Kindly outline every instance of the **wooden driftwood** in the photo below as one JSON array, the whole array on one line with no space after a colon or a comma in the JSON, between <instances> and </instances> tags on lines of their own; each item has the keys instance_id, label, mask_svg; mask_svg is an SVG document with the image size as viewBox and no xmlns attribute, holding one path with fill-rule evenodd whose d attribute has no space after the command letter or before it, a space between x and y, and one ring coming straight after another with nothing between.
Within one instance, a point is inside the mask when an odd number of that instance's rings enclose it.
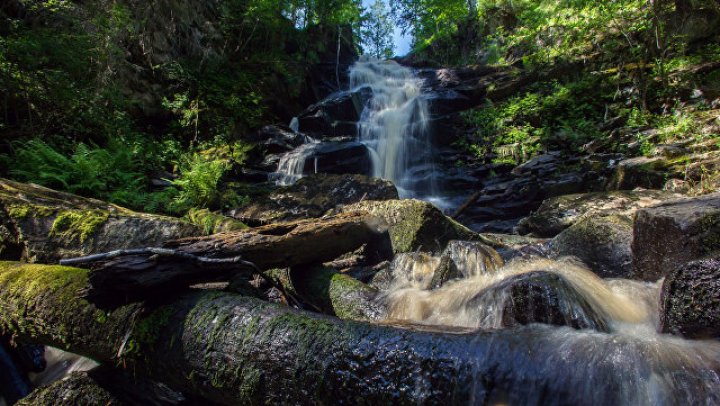
<instances>
[{"instance_id":1,"label":"wooden driftwood","mask_svg":"<svg viewBox=\"0 0 720 406\"><path fill-rule=\"evenodd\" d=\"M322 263L354 250L366 244L382 248L384 240L389 254L389 237L384 232L382 222L366 214L350 213L317 220L308 220L285 224L265 226L253 230L218 234L210 236L172 241L162 248L145 248L116 251L60 261L61 265L77 266L91 269L89 277L90 286L82 293L95 303L105 308L111 308L127 303L160 296L165 296L194 284L224 280L243 275L262 274L262 270L273 268Z\"/></svg>"}]
</instances>

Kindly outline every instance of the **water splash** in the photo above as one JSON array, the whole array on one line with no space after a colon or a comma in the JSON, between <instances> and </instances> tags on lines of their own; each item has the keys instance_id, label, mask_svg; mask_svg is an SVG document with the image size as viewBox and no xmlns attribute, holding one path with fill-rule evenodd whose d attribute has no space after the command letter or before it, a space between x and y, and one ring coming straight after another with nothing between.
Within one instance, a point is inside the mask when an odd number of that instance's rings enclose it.
<instances>
[{"instance_id":1,"label":"water splash","mask_svg":"<svg viewBox=\"0 0 720 406\"><path fill-rule=\"evenodd\" d=\"M362 113L358 126L358 139L370 148L373 165L373 176L390 180L396 185L402 198L433 196L436 190L434 169L432 161L432 146L430 137L428 103L422 96L422 80L415 76L412 70L393 61L383 61L364 59L356 63L350 70L350 86L356 89L367 87L372 89L372 97Z\"/></svg>"},{"instance_id":2,"label":"water splash","mask_svg":"<svg viewBox=\"0 0 720 406\"><path fill-rule=\"evenodd\" d=\"M427 279L431 278L439 259L428 258L415 262L411 256L394 262L392 286L381 298L388 304L389 319L425 324L490 329L500 329L505 307L504 301L511 298L501 296L478 303L476 298L484 290L516 276L540 271L558 275L570 284L592 307L595 312L607 318L615 329L637 329L638 325L649 331L655 331L657 323L657 301L637 300L638 292L640 297L659 297L660 284L643 284L631 281L617 280L608 283L583 266L572 261L554 261L543 259L513 261L505 266L479 258L478 251L466 249L456 249L454 263L465 264L462 272L465 278L451 281L436 289L428 289ZM408 279L407 274L421 275L425 278Z\"/></svg>"}]
</instances>

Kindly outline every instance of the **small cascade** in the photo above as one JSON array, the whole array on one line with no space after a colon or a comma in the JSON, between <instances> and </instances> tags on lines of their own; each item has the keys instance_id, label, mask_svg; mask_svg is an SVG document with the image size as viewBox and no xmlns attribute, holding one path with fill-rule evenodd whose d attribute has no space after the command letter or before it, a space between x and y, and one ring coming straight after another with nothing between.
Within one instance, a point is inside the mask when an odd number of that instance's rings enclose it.
<instances>
[{"instance_id":1,"label":"small cascade","mask_svg":"<svg viewBox=\"0 0 720 406\"><path fill-rule=\"evenodd\" d=\"M356 63L350 70L351 88L358 89L368 86L372 91L372 97L362 113L358 126L358 139L372 150L373 176L390 180L397 186L402 198L422 198L434 195L436 190L432 160L432 146L430 138L428 105L422 94L422 80L415 76L412 70L393 61L382 61L365 59Z\"/></svg>"},{"instance_id":2,"label":"small cascade","mask_svg":"<svg viewBox=\"0 0 720 406\"><path fill-rule=\"evenodd\" d=\"M314 153L320 144L317 140L307 137L308 143L304 144L290 152L282 156L279 161L277 172L273 174L273 180L280 186L292 185L298 180L303 177L305 167L308 160ZM313 165L315 168L315 173L317 173L317 162Z\"/></svg>"},{"instance_id":3,"label":"small cascade","mask_svg":"<svg viewBox=\"0 0 720 406\"><path fill-rule=\"evenodd\" d=\"M546 397L535 390L520 390L498 399L497 403L522 404L607 404L610 398L613 404L716 404L720 399L720 342L689 340L657 333L661 281L649 283L620 279L603 280L582 265L570 260L555 261L546 259L516 260L504 265L482 258L483 253L467 244L456 244L452 250L446 250L443 256L451 254L462 276L433 289L429 283L443 259L419 253L398 255L391 265L393 281L380 298L388 308L387 322L392 325L405 324L502 331L513 328L532 332L543 343L535 347L531 356L539 364L543 382L539 387L568 384L569 388L562 398ZM502 345L523 345L506 336L505 340L514 344L498 341L498 348L489 354L487 362L495 360L512 376L521 376L526 366L523 361L503 357ZM532 307L533 296L543 295L545 290L552 291L557 297L555 312L563 313L566 323L547 322L558 315L537 313L550 307ZM526 326L507 325L509 308L537 320ZM519 296L513 289L514 283L533 279L537 282ZM564 288L554 290L553 281L562 281ZM601 385L615 385L609 393ZM586 362L572 361L585 358Z\"/></svg>"}]
</instances>

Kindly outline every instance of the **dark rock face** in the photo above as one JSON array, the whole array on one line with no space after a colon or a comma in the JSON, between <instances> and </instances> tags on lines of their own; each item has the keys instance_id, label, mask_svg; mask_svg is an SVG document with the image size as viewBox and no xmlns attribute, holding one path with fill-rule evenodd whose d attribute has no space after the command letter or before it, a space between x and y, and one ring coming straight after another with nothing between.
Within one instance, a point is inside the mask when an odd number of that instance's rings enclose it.
<instances>
[{"instance_id":1,"label":"dark rock face","mask_svg":"<svg viewBox=\"0 0 720 406\"><path fill-rule=\"evenodd\" d=\"M371 168L370 154L367 148L364 144L357 142L345 142L341 143L324 143L313 149L312 154L306 159L304 169L305 174L319 173L336 174L352 174L369 175Z\"/></svg>"},{"instance_id":2,"label":"dark rock face","mask_svg":"<svg viewBox=\"0 0 720 406\"><path fill-rule=\"evenodd\" d=\"M490 287L481 292L469 302L468 306L480 306L486 303L503 303L502 327L510 327L538 323L572 327L576 329L592 329L604 332L609 331L607 321L593 309L591 305L562 277L553 273L541 271L537 271L515 276L500 283Z\"/></svg>"},{"instance_id":3,"label":"dark rock face","mask_svg":"<svg viewBox=\"0 0 720 406\"><path fill-rule=\"evenodd\" d=\"M674 200L652 207L639 210L636 215L632 246L635 276L642 280L653 281L665 276L680 266L690 261L700 259L720 250L720 192L702 197Z\"/></svg>"},{"instance_id":4,"label":"dark rock face","mask_svg":"<svg viewBox=\"0 0 720 406\"><path fill-rule=\"evenodd\" d=\"M631 276L633 271L631 246L633 237L633 224L632 217L627 215L599 215L586 217L561 233L550 242L551 252L558 257L567 256L573 256L578 258L588 265L593 272L604 278L619 277L627 278Z\"/></svg>"},{"instance_id":5,"label":"dark rock face","mask_svg":"<svg viewBox=\"0 0 720 406\"><path fill-rule=\"evenodd\" d=\"M660 332L676 334L688 338L720 338L720 258L714 258L690 263L678 268L668 275L662 286Z\"/></svg>"},{"instance_id":6,"label":"dark rock face","mask_svg":"<svg viewBox=\"0 0 720 406\"><path fill-rule=\"evenodd\" d=\"M397 189L390 182L378 179L373 179L360 175L320 175L305 176L293 185L277 189L266 196L255 200L251 205L229 212L233 217L247 221L252 224L259 224L288 221L303 218L312 218L319 217L337 205L356 203L363 199L370 200L381 200L398 199Z\"/></svg>"},{"instance_id":7,"label":"dark rock face","mask_svg":"<svg viewBox=\"0 0 720 406\"><path fill-rule=\"evenodd\" d=\"M519 222L517 230L520 234L531 234L535 236L548 238L553 237L589 215L616 214L622 214L631 215L640 208L648 207L675 198L681 198L679 194L653 190L644 190L640 191L629 191L599 192L565 195L548 199L533 213Z\"/></svg>"},{"instance_id":8,"label":"dark rock face","mask_svg":"<svg viewBox=\"0 0 720 406\"><path fill-rule=\"evenodd\" d=\"M478 170L474 177L485 178L475 197L475 201L464 210L456 219L478 232L511 233L520 220L539 207L544 200L555 196L581 192L588 190L601 174L589 167L580 169L568 167L572 164L589 165L589 161L584 163L578 159L570 160L555 153L537 157L523 165L513 169L494 166L489 167L486 171Z\"/></svg>"},{"instance_id":9,"label":"dark rock face","mask_svg":"<svg viewBox=\"0 0 720 406\"><path fill-rule=\"evenodd\" d=\"M365 87L355 91L345 91L334 93L318 103L311 106L298 116L299 130L318 138L349 136L353 137L357 135L357 129L356 125L367 101L373 96L370 88Z\"/></svg>"},{"instance_id":10,"label":"dark rock face","mask_svg":"<svg viewBox=\"0 0 720 406\"><path fill-rule=\"evenodd\" d=\"M257 142L266 154L275 154L288 152L298 147L307 141L307 137L301 134L295 133L288 127L276 125L270 125L262 128L249 137L249 141Z\"/></svg>"}]
</instances>

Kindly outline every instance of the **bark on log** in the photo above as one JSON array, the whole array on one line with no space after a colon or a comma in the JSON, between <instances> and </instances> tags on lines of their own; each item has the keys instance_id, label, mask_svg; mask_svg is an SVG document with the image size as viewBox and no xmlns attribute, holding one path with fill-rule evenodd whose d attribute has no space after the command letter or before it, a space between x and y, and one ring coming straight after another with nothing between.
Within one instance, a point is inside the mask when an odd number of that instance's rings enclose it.
<instances>
[{"instance_id":1,"label":"bark on log","mask_svg":"<svg viewBox=\"0 0 720 406\"><path fill-rule=\"evenodd\" d=\"M371 242L382 242L377 249L383 251L380 256L386 256L390 253L389 238L386 233L387 225L379 218L363 213L358 212L337 215L321 219L314 219L266 226L250 230L246 232L223 233L205 237L188 238L167 242L164 247L178 250L200 256L213 257L231 257L240 256L263 270L327 262Z\"/></svg>"},{"instance_id":2,"label":"bark on log","mask_svg":"<svg viewBox=\"0 0 720 406\"><path fill-rule=\"evenodd\" d=\"M18 406L46 405L61 406L74 406L78 405L99 406L111 405L116 406L144 405L149 406L196 405L202 404L188 399L164 385L138 379L108 366L101 366L86 372L75 372L60 380L37 389L19 402Z\"/></svg>"},{"instance_id":3,"label":"bark on log","mask_svg":"<svg viewBox=\"0 0 720 406\"><path fill-rule=\"evenodd\" d=\"M193 284L232 279L235 275L247 275L278 266L291 266L318 263L330 260L365 245L379 247L385 246L385 256L391 252L389 237L384 231L382 221L366 214L350 213L322 219L267 226L248 231L217 234L212 236L179 240L168 243L168 248L152 248L125 250L60 261L62 265L91 266L90 286L85 293L86 297L103 308L113 308L128 303L184 289Z\"/></svg>"},{"instance_id":4,"label":"bark on log","mask_svg":"<svg viewBox=\"0 0 720 406\"><path fill-rule=\"evenodd\" d=\"M126 306L105 314L83 299L74 299L77 289L88 282L86 270L0 262L0 328L109 363L117 363L118 351L131 371L222 404L484 404L496 402L515 404L622 404L633 398L642 404L648 395L646 377L657 373L678 385L662 393L671 402L711 400L713 386L705 379L716 374L718 360L710 359L689 369L681 362L663 362L662 353L636 343L632 337L582 333L568 337L569 332L534 326L491 332L433 332L342 321L223 292L197 292L143 314L136 314L134 306ZM559 339L564 339L562 353L558 354Z\"/></svg>"}]
</instances>

